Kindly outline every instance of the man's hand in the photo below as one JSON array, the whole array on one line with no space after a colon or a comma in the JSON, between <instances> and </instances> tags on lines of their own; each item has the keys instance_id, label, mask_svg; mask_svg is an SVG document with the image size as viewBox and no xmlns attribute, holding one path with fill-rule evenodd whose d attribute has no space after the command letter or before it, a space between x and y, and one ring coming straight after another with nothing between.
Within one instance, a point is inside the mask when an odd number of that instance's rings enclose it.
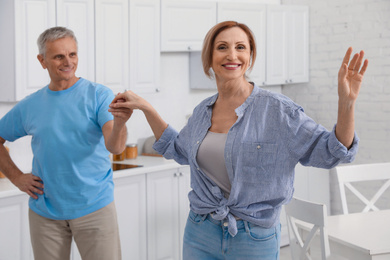
<instances>
[{"instance_id":1,"label":"man's hand","mask_svg":"<svg viewBox=\"0 0 390 260\"><path fill-rule=\"evenodd\" d=\"M22 191L26 193L31 197L35 199L39 197L35 194L42 195L43 195L43 191L44 185L39 177L32 174L21 174L11 180L12 183Z\"/></svg>"}]
</instances>

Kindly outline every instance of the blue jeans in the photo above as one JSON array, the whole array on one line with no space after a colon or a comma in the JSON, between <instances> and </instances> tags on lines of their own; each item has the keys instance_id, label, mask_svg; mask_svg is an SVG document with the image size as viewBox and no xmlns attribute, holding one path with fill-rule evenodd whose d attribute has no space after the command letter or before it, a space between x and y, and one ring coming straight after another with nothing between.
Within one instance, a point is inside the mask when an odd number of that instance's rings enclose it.
<instances>
[{"instance_id":1,"label":"blue jeans","mask_svg":"<svg viewBox=\"0 0 390 260\"><path fill-rule=\"evenodd\" d=\"M228 233L226 221L219 221L212 218L210 214L204 215L200 215L190 211L188 219L186 224L183 243L183 260L205 260L228 259L237 260L242 259L248 260L252 259L261 260L279 260L280 236L280 224L275 227L267 229L242 220L237 220L238 233L233 237Z\"/></svg>"}]
</instances>

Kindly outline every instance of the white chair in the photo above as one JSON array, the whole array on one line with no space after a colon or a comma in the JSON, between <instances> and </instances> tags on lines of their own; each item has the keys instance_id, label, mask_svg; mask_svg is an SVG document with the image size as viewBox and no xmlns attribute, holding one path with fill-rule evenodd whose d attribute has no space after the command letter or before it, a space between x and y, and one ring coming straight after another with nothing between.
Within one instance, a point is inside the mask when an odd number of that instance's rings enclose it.
<instances>
[{"instance_id":1,"label":"white chair","mask_svg":"<svg viewBox=\"0 0 390 260\"><path fill-rule=\"evenodd\" d=\"M378 200L390 186L390 163L378 163L374 164L367 164L357 165L339 166L334 168L338 181L343 214L349 214L345 187L347 188L357 197L363 202L365 206L361 212L378 211L379 209L375 204ZM371 199L366 198L352 183L362 182L369 181L380 181L383 180L384 182Z\"/></svg>"},{"instance_id":2,"label":"white chair","mask_svg":"<svg viewBox=\"0 0 390 260\"><path fill-rule=\"evenodd\" d=\"M326 228L327 218L327 214L326 205L307 201L296 198L293 198L289 204L285 205L285 210L287 218L287 222L290 244L292 259L297 260L311 260L310 251L310 247L315 236L319 234L321 249L321 259L323 260L327 259L330 255L329 241ZM308 230L308 235L304 238L302 230Z\"/></svg>"}]
</instances>

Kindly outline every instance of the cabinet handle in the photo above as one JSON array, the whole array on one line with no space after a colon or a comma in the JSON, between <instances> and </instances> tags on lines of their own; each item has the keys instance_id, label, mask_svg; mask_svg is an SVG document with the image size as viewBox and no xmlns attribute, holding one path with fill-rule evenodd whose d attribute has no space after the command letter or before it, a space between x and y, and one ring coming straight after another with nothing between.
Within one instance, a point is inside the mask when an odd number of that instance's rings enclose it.
<instances>
[{"instance_id":1,"label":"cabinet handle","mask_svg":"<svg viewBox=\"0 0 390 260\"><path fill-rule=\"evenodd\" d=\"M177 173L174 173L174 177L178 177Z\"/></svg>"},{"instance_id":2,"label":"cabinet handle","mask_svg":"<svg viewBox=\"0 0 390 260\"><path fill-rule=\"evenodd\" d=\"M288 81L291 83L294 81L291 79Z\"/></svg>"},{"instance_id":3,"label":"cabinet handle","mask_svg":"<svg viewBox=\"0 0 390 260\"><path fill-rule=\"evenodd\" d=\"M289 80L285 80L285 83L289 83Z\"/></svg>"},{"instance_id":4,"label":"cabinet handle","mask_svg":"<svg viewBox=\"0 0 390 260\"><path fill-rule=\"evenodd\" d=\"M191 50L191 46L188 46L188 50L190 51Z\"/></svg>"},{"instance_id":5,"label":"cabinet handle","mask_svg":"<svg viewBox=\"0 0 390 260\"><path fill-rule=\"evenodd\" d=\"M180 171L179 176L183 176L183 173L181 172Z\"/></svg>"}]
</instances>

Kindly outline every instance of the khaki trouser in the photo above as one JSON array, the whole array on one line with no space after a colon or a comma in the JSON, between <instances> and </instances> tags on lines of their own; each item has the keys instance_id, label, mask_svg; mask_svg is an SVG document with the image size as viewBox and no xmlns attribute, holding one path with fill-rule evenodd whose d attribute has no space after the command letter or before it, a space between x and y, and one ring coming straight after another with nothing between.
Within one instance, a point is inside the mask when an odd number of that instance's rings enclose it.
<instances>
[{"instance_id":1,"label":"khaki trouser","mask_svg":"<svg viewBox=\"0 0 390 260\"><path fill-rule=\"evenodd\" d=\"M30 233L35 260L69 260L72 238L73 236L81 256L83 260L121 260L121 252L115 203L113 202L105 207L90 214L76 219L68 220L54 220L43 217L37 214L30 209L29 211Z\"/></svg>"}]
</instances>

